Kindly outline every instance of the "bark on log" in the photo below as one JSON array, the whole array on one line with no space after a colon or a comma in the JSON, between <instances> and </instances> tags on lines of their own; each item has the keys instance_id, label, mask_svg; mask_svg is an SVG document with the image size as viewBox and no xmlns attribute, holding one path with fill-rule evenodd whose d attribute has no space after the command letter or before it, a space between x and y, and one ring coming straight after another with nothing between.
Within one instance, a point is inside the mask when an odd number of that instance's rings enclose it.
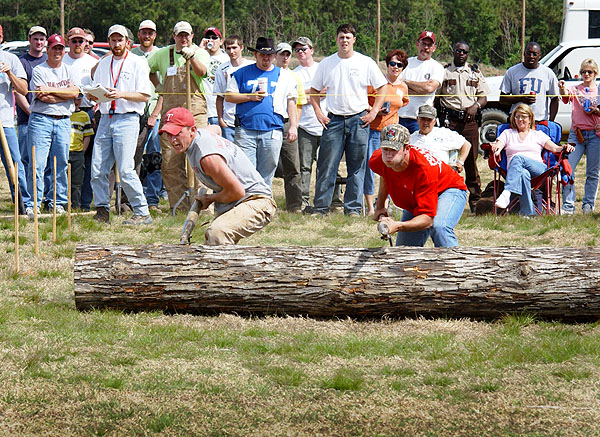
<instances>
[{"instance_id":1,"label":"bark on log","mask_svg":"<svg viewBox=\"0 0 600 437\"><path fill-rule=\"evenodd\" d=\"M451 249L395 248L259 247L230 246L226 247L159 245L132 247L134 246L77 246L74 266L75 300L77 309L108 308L129 311L163 310L168 312L205 313L232 312L243 314L285 314L318 317L444 316L453 317L493 318L509 313L527 312L549 319L597 319L600 313L600 248L553 248L463 247Z\"/></svg>"}]
</instances>

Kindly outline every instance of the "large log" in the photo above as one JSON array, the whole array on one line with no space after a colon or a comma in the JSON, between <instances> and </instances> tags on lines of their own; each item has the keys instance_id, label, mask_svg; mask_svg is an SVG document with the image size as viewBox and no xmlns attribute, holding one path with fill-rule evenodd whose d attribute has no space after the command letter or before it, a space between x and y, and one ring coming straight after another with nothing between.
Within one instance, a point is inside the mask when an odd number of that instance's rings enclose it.
<instances>
[{"instance_id":1,"label":"large log","mask_svg":"<svg viewBox=\"0 0 600 437\"><path fill-rule=\"evenodd\" d=\"M159 310L170 312L203 313L233 312L244 314L284 314L320 317L344 316L361 317L435 316L493 318L509 313L526 312L550 319L596 319L600 314L600 248L553 248L463 247L450 249L396 248L257 247L232 246L222 247L166 245L104 247L88 245L77 247L74 267L75 301L78 309L109 308L128 311Z\"/></svg>"}]
</instances>

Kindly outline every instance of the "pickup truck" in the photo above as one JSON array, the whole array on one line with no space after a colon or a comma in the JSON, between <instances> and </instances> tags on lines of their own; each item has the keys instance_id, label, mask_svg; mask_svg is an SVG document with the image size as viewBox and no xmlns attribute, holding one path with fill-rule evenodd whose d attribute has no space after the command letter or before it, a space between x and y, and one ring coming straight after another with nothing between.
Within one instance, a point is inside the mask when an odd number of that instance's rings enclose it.
<instances>
[{"instance_id":1,"label":"pickup truck","mask_svg":"<svg viewBox=\"0 0 600 437\"><path fill-rule=\"evenodd\" d=\"M581 62L588 57L600 62L600 38L562 42L541 59L539 63L552 69L559 80L565 80L567 87L580 83L579 72ZM510 106L499 104L500 93L499 89L504 76L495 76L486 78L490 91L487 104L482 113L482 124L480 130L480 138L482 143L488 143L494 140L496 136L496 129L498 125L507 122ZM561 99L555 122L561 124L564 138L569 133L571 122L571 115L572 109L570 104L564 104Z\"/></svg>"}]
</instances>

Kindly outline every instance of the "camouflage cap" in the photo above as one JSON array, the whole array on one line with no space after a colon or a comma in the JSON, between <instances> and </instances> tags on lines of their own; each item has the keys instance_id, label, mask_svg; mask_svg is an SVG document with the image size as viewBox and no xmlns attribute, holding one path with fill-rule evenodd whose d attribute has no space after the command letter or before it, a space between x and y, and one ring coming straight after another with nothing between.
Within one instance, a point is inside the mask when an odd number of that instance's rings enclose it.
<instances>
[{"instance_id":1,"label":"camouflage cap","mask_svg":"<svg viewBox=\"0 0 600 437\"><path fill-rule=\"evenodd\" d=\"M417 116L425 118L434 119L437 117L437 110L433 107L429 105L423 105L419 107Z\"/></svg>"},{"instance_id":2,"label":"camouflage cap","mask_svg":"<svg viewBox=\"0 0 600 437\"><path fill-rule=\"evenodd\" d=\"M395 150L400 150L404 145L408 144L410 140L410 136L409 132L407 128L399 124L392 124L383 128L381 135L381 141L380 148L387 148Z\"/></svg>"}]
</instances>

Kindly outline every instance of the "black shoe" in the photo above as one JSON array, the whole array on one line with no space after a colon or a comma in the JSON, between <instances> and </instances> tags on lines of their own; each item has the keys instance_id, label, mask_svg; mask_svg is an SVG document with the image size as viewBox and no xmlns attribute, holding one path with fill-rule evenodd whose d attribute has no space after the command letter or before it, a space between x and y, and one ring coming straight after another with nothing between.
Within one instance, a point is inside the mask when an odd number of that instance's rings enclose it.
<instances>
[{"instance_id":1,"label":"black shoe","mask_svg":"<svg viewBox=\"0 0 600 437\"><path fill-rule=\"evenodd\" d=\"M109 208L101 207L97 207L96 209L96 213L94 216L94 220L104 223L110 223L110 213L108 209Z\"/></svg>"}]
</instances>

